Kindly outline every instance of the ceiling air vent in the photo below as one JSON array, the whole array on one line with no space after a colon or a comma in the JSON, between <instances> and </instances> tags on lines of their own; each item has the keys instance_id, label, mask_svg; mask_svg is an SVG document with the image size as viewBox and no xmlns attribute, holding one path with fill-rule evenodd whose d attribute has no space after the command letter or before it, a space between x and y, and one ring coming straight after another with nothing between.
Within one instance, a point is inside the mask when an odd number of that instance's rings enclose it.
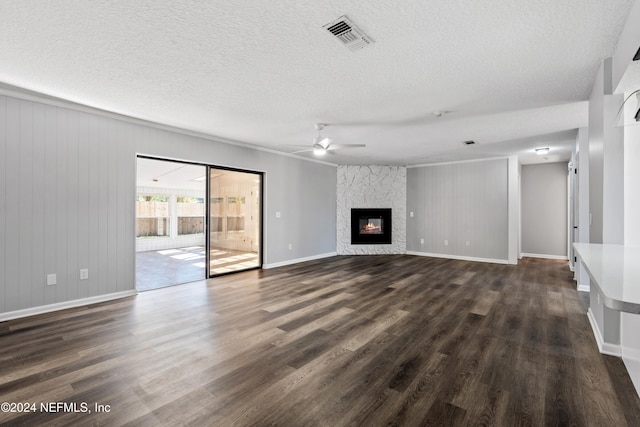
<instances>
[{"instance_id":1,"label":"ceiling air vent","mask_svg":"<svg viewBox=\"0 0 640 427\"><path fill-rule=\"evenodd\" d=\"M327 30L331 33L344 45L352 51L361 49L374 42L373 40L353 24L345 15L336 20L323 26Z\"/></svg>"},{"instance_id":2,"label":"ceiling air vent","mask_svg":"<svg viewBox=\"0 0 640 427\"><path fill-rule=\"evenodd\" d=\"M475 143L476 142L472 140L469 140L461 142L465 145L474 145Z\"/></svg>"}]
</instances>

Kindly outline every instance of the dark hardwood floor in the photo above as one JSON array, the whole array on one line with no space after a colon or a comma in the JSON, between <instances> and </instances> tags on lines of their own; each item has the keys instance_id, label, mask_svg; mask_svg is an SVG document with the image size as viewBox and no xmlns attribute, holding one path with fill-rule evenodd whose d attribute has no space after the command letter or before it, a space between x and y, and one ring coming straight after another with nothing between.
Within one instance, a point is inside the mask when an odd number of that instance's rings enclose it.
<instances>
[{"instance_id":1,"label":"dark hardwood floor","mask_svg":"<svg viewBox=\"0 0 640 427\"><path fill-rule=\"evenodd\" d=\"M382 425L611 426L640 425L640 404L621 359L600 355L566 262L524 258L518 266L510 266L400 255L336 257L264 271L253 271L143 293L134 297L0 324L0 402L37 404L35 412L0 413L0 422L12 425L262 425L305 426ZM52 407L60 412L41 411L40 402L66 402Z\"/></svg>"}]
</instances>

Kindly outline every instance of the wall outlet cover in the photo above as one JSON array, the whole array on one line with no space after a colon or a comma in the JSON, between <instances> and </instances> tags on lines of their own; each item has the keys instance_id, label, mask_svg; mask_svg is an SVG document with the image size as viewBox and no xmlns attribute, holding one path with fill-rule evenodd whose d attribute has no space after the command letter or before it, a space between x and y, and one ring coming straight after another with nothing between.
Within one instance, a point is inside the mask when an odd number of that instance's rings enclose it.
<instances>
[{"instance_id":1,"label":"wall outlet cover","mask_svg":"<svg viewBox=\"0 0 640 427\"><path fill-rule=\"evenodd\" d=\"M46 277L47 286L49 286L56 285L57 281L57 277L56 274L48 274Z\"/></svg>"}]
</instances>

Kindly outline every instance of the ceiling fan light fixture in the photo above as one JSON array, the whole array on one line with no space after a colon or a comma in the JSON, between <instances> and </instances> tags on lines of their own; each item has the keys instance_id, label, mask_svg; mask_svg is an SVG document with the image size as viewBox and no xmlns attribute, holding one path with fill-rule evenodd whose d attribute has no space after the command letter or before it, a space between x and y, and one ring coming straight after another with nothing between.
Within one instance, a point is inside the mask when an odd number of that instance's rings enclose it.
<instances>
[{"instance_id":1,"label":"ceiling fan light fixture","mask_svg":"<svg viewBox=\"0 0 640 427\"><path fill-rule=\"evenodd\" d=\"M313 147L313 154L317 156L321 156L325 155L327 151L326 147L325 147L319 143L315 143Z\"/></svg>"}]
</instances>

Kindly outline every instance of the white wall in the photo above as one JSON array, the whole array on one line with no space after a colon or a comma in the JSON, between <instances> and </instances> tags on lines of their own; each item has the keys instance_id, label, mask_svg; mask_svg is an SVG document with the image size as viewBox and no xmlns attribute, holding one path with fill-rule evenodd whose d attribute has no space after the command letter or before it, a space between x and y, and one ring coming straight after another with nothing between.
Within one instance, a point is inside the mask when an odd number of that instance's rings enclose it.
<instances>
[{"instance_id":1,"label":"white wall","mask_svg":"<svg viewBox=\"0 0 640 427\"><path fill-rule=\"evenodd\" d=\"M640 161L640 125L633 125L623 127L624 138L624 244L629 245L640 245L640 224L638 220L640 216L640 169L638 165ZM638 332L640 328L640 315L621 313L621 343L623 360L638 393L640 394L640 336ZM640 45L640 25L636 25L640 20L640 2L636 2L629 16L627 23L621 35L615 58L618 64L616 82L620 80L629 62L629 55L633 55Z\"/></svg>"},{"instance_id":2,"label":"white wall","mask_svg":"<svg viewBox=\"0 0 640 427\"><path fill-rule=\"evenodd\" d=\"M636 209L638 197L638 173L634 172L640 159L638 150L633 147L634 131L614 127L614 122L617 111L621 103L620 95L613 95L613 88L617 87L640 44L640 2L635 1L620 36L614 57L604 61L594 85L590 99L589 110L589 185L590 209L593 221L590 231L590 242L595 243L603 243L630 244L638 241L637 225L632 223L638 216ZM603 306L601 300L592 286L590 314L595 324L594 330L600 329L605 346L621 349L622 357L637 391L640 392L640 340L637 332L640 327L640 316L611 310Z\"/></svg>"},{"instance_id":3,"label":"white wall","mask_svg":"<svg viewBox=\"0 0 640 427\"><path fill-rule=\"evenodd\" d=\"M563 162L543 164L523 165L521 178L522 186L521 200L522 204L522 251L525 256L533 256L566 259L568 250L567 245L567 198L567 184L568 164Z\"/></svg>"},{"instance_id":4,"label":"white wall","mask_svg":"<svg viewBox=\"0 0 640 427\"><path fill-rule=\"evenodd\" d=\"M518 202L509 196L511 185L517 190L517 173L517 164L513 161L513 174L510 174L510 160L505 158L498 159L408 168L407 180L407 248L410 253L497 262L514 262L517 255L517 218L512 223L510 215L510 201L517 206Z\"/></svg>"},{"instance_id":5,"label":"white wall","mask_svg":"<svg viewBox=\"0 0 640 427\"><path fill-rule=\"evenodd\" d=\"M624 127L624 180L625 184L624 189L624 231L625 229L624 242L627 245L640 245L640 170L638 166L640 162L640 124Z\"/></svg>"},{"instance_id":6,"label":"white wall","mask_svg":"<svg viewBox=\"0 0 640 427\"><path fill-rule=\"evenodd\" d=\"M336 167L218 142L101 113L52 105L0 95L0 213L0 319L16 315L16 311L88 298L134 291L136 162L136 153L165 158L191 161L265 172L265 234L264 261L266 266L293 262L297 260L335 254L336 202ZM52 273L57 274L57 285L47 287L45 277ZM89 280L79 281L79 269L89 268ZM282 213L280 218L275 217L276 210Z\"/></svg>"},{"instance_id":7,"label":"white wall","mask_svg":"<svg viewBox=\"0 0 640 427\"><path fill-rule=\"evenodd\" d=\"M393 166L362 166L340 165L337 172L337 254L401 254L406 253L406 207L407 171L405 167ZM351 208L392 208L392 244L363 245L351 245Z\"/></svg>"}]
</instances>

